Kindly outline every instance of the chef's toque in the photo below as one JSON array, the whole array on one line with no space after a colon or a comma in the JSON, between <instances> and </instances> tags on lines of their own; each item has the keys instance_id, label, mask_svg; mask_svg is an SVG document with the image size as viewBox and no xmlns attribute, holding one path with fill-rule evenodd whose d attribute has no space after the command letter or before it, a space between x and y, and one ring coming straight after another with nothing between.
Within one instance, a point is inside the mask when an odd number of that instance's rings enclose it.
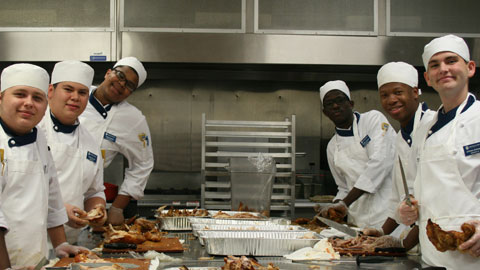
<instances>
[{"instance_id":1,"label":"chef's toque","mask_svg":"<svg viewBox=\"0 0 480 270\"><path fill-rule=\"evenodd\" d=\"M51 84L55 84L61 82L66 82L66 81L78 83L84 85L88 90L92 84L93 79L94 75L94 71L92 67L85 63L79 61L73 60L69 60L56 63L52 72Z\"/></svg>"},{"instance_id":2,"label":"chef's toque","mask_svg":"<svg viewBox=\"0 0 480 270\"><path fill-rule=\"evenodd\" d=\"M113 68L114 68L118 66L128 66L135 70L138 75L138 83L137 88L141 86L144 82L146 80L147 74L147 73L143 65L137 58L133 57L126 57L121 59L115 64Z\"/></svg>"},{"instance_id":3,"label":"chef's toque","mask_svg":"<svg viewBox=\"0 0 480 270\"><path fill-rule=\"evenodd\" d=\"M451 34L434 39L424 47L424 51L422 55L423 62L426 70L428 67L428 63L431 57L437 53L442 52L452 52L457 54L462 57L466 61L470 61L470 56L468 47L465 41L461 38L457 36Z\"/></svg>"},{"instance_id":4,"label":"chef's toque","mask_svg":"<svg viewBox=\"0 0 480 270\"><path fill-rule=\"evenodd\" d=\"M334 80L336 81L330 81L326 83L321 87L320 88L320 95L321 101L323 104L323 100L326 94L331 91L334 90L338 90L342 92L350 99L350 92L348 87L344 81L338 80Z\"/></svg>"},{"instance_id":5,"label":"chef's toque","mask_svg":"<svg viewBox=\"0 0 480 270\"><path fill-rule=\"evenodd\" d=\"M382 66L379 70L377 76L377 80L378 88L385 84L393 82L397 82L406 84L413 88L418 86L418 73L416 69L411 65L407 63L403 62L391 62Z\"/></svg>"},{"instance_id":6,"label":"chef's toque","mask_svg":"<svg viewBox=\"0 0 480 270\"><path fill-rule=\"evenodd\" d=\"M2 71L0 78L1 85L0 87L2 92L9 88L20 85L25 86L33 87L39 89L47 94L49 83L49 76L46 70L38 66L31 64L23 63L18 64L14 64L7 67Z\"/></svg>"}]
</instances>

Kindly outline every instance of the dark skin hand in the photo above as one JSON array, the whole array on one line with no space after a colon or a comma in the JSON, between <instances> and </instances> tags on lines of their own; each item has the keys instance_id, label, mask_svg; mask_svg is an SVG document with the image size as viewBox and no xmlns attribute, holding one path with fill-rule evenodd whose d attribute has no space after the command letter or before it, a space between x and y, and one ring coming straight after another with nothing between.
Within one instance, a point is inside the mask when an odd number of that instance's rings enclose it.
<instances>
[{"instance_id":1,"label":"dark skin hand","mask_svg":"<svg viewBox=\"0 0 480 270\"><path fill-rule=\"evenodd\" d=\"M0 269L4 269L12 267L11 266L5 240L5 235L6 231L4 228L0 228Z\"/></svg>"},{"instance_id":2,"label":"dark skin hand","mask_svg":"<svg viewBox=\"0 0 480 270\"><path fill-rule=\"evenodd\" d=\"M384 224L383 223L382 229L385 235L389 235L391 233L397 228L399 224L393 219L389 217L388 217Z\"/></svg>"}]
</instances>

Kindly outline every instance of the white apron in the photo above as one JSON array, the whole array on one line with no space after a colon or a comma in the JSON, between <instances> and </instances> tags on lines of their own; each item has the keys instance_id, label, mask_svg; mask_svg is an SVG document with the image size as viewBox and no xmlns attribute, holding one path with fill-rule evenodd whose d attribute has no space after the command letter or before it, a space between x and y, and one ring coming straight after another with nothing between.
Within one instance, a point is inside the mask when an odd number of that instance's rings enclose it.
<instances>
[{"instance_id":1,"label":"white apron","mask_svg":"<svg viewBox=\"0 0 480 270\"><path fill-rule=\"evenodd\" d=\"M8 181L2 195L2 210L7 218L10 230L5 237L10 260L12 265L23 266L27 266L36 265L41 259L47 255L47 224L48 206L49 180L45 176L45 171L46 166L41 162L42 158L39 154L38 143L36 149L39 160L35 161L21 160L16 160L12 159L12 155L5 155L6 172L8 176ZM7 145L5 151L13 152Z\"/></svg>"},{"instance_id":2,"label":"white apron","mask_svg":"<svg viewBox=\"0 0 480 270\"><path fill-rule=\"evenodd\" d=\"M77 147L73 147L58 141L56 142L49 142L58 177L61 192L64 199L64 203L70 204L84 210L84 186L79 184L83 184L84 174L84 162L85 156L83 152L79 147L79 138L77 135ZM80 234L81 229L73 228L65 224L64 226L67 239L68 242L72 244L77 242L78 235ZM46 124L47 136L50 138L55 138L50 117Z\"/></svg>"},{"instance_id":3,"label":"white apron","mask_svg":"<svg viewBox=\"0 0 480 270\"><path fill-rule=\"evenodd\" d=\"M358 128L356 118L353 121L353 126L354 142L344 148L340 149L339 150L335 135L335 142L334 162L336 170L340 172L346 179L348 190L351 190L354 186L357 180L366 167L369 159L366 150L360 145L361 139L358 133ZM348 222L362 228L367 227L380 227L384 220L385 215L376 214L374 208L376 200L375 199L375 194L364 193L354 202L348 207ZM386 202L376 202L383 204Z\"/></svg>"},{"instance_id":4,"label":"white apron","mask_svg":"<svg viewBox=\"0 0 480 270\"><path fill-rule=\"evenodd\" d=\"M419 237L421 248L422 258L427 264L435 266L443 266L449 269L480 269L480 259L457 251L451 251L441 252L437 251L428 238L426 234L426 227L428 218L430 218L444 230L454 230L461 231L460 226L466 221L480 218L480 202L465 185L456 164L455 156L456 150L455 146L456 126L458 116L466 104L466 100L457 110L455 118L452 120L450 136L444 140L442 144L430 146L425 146L425 137L421 140L417 160L419 160L417 177L415 183L415 195L419 201L420 206L419 217ZM436 121L432 121L426 130L427 132Z\"/></svg>"}]
</instances>

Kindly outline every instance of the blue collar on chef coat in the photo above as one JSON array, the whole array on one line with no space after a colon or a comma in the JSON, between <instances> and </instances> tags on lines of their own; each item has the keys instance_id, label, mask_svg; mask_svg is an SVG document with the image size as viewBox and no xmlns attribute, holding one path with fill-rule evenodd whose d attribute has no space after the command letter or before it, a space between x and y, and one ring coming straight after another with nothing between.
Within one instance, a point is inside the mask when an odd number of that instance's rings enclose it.
<instances>
[{"instance_id":1,"label":"blue collar on chef coat","mask_svg":"<svg viewBox=\"0 0 480 270\"><path fill-rule=\"evenodd\" d=\"M106 119L108 115L108 111L111 109L112 105L113 104L110 104L104 107L95 97L94 94L96 90L90 94L89 101L92 105L103 118Z\"/></svg>"},{"instance_id":2,"label":"blue collar on chef coat","mask_svg":"<svg viewBox=\"0 0 480 270\"><path fill-rule=\"evenodd\" d=\"M443 112L443 108L438 112L438 116L437 121L432 127L427 137L427 138L439 130L455 118L456 112L459 106L458 106L446 113ZM467 102L463 109L460 113L462 113L466 111L475 101L475 97L471 95L469 95Z\"/></svg>"},{"instance_id":3,"label":"blue collar on chef coat","mask_svg":"<svg viewBox=\"0 0 480 270\"><path fill-rule=\"evenodd\" d=\"M353 125L348 129L340 129L336 127L335 128L336 133L340 136L345 137L353 136ZM354 114L356 117L357 125L358 123L360 118L360 114L358 112L354 112Z\"/></svg>"},{"instance_id":4,"label":"blue collar on chef coat","mask_svg":"<svg viewBox=\"0 0 480 270\"><path fill-rule=\"evenodd\" d=\"M414 117L412 117L405 128L401 128L401 133L402 137L405 141L411 148L412 141L411 134L413 131L414 126L415 114ZM425 102L423 103L422 104L420 120L422 118L425 112L428 108L427 104Z\"/></svg>"},{"instance_id":5,"label":"blue collar on chef coat","mask_svg":"<svg viewBox=\"0 0 480 270\"><path fill-rule=\"evenodd\" d=\"M0 119L0 123L3 129L7 135L11 136L11 137L8 141L9 148L10 147L18 147L30 144L35 142L37 137L37 129L38 128L34 127L31 132L25 135L20 136L16 135L13 131L6 126L1 118Z\"/></svg>"},{"instance_id":6,"label":"blue collar on chef coat","mask_svg":"<svg viewBox=\"0 0 480 270\"><path fill-rule=\"evenodd\" d=\"M78 124L70 125L65 125L60 122L51 112L50 114L53 124L53 128L56 132L60 132L68 134L74 132L78 126Z\"/></svg>"}]
</instances>

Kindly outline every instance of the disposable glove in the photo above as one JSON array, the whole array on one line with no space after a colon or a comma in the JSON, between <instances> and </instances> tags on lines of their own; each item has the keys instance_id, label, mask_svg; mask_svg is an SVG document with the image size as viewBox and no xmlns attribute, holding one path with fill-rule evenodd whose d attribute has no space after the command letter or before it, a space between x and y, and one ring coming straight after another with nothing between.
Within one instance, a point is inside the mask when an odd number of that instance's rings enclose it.
<instances>
[{"instance_id":1,"label":"disposable glove","mask_svg":"<svg viewBox=\"0 0 480 270\"><path fill-rule=\"evenodd\" d=\"M70 245L68 242L64 242L55 247L55 253L57 257L61 258L68 257L71 255L73 255L73 256L77 254L82 250L87 250L89 249L79 246Z\"/></svg>"},{"instance_id":2,"label":"disposable glove","mask_svg":"<svg viewBox=\"0 0 480 270\"><path fill-rule=\"evenodd\" d=\"M323 217L335 220L342 219L347 215L348 209L348 208L343 200L338 201L338 202L326 207L323 207L320 211L320 215ZM336 216L331 216L332 211L331 210L335 211Z\"/></svg>"},{"instance_id":3,"label":"disposable glove","mask_svg":"<svg viewBox=\"0 0 480 270\"><path fill-rule=\"evenodd\" d=\"M384 235L384 232L382 228L378 229L374 228L364 228L362 231L363 234L367 236L372 236L379 237Z\"/></svg>"},{"instance_id":4,"label":"disposable glove","mask_svg":"<svg viewBox=\"0 0 480 270\"><path fill-rule=\"evenodd\" d=\"M413 224L417 221L418 217L418 201L416 200L412 197L411 200L412 205L410 206L407 204L405 200L400 203L398 208L398 212L400 219L401 222L406 225L409 226Z\"/></svg>"},{"instance_id":5,"label":"disposable glove","mask_svg":"<svg viewBox=\"0 0 480 270\"><path fill-rule=\"evenodd\" d=\"M113 225L120 225L124 223L125 221L125 219L123 213L123 209L115 207L112 205L109 210L108 213L108 217L107 222Z\"/></svg>"},{"instance_id":6,"label":"disposable glove","mask_svg":"<svg viewBox=\"0 0 480 270\"><path fill-rule=\"evenodd\" d=\"M398 238L393 236L387 235L383 235L385 236L378 237L373 244L374 247L381 248L403 248L403 241Z\"/></svg>"},{"instance_id":7,"label":"disposable glove","mask_svg":"<svg viewBox=\"0 0 480 270\"><path fill-rule=\"evenodd\" d=\"M73 205L69 204L65 204L66 212L67 210L68 220L67 225L73 228L81 228L87 225L88 221L85 220L80 218L86 216L87 214L85 211Z\"/></svg>"},{"instance_id":8,"label":"disposable glove","mask_svg":"<svg viewBox=\"0 0 480 270\"><path fill-rule=\"evenodd\" d=\"M465 222L475 226L475 232L466 242L462 243L459 247L459 249L465 251L469 254L474 257L480 257L480 220L472 220Z\"/></svg>"}]
</instances>

